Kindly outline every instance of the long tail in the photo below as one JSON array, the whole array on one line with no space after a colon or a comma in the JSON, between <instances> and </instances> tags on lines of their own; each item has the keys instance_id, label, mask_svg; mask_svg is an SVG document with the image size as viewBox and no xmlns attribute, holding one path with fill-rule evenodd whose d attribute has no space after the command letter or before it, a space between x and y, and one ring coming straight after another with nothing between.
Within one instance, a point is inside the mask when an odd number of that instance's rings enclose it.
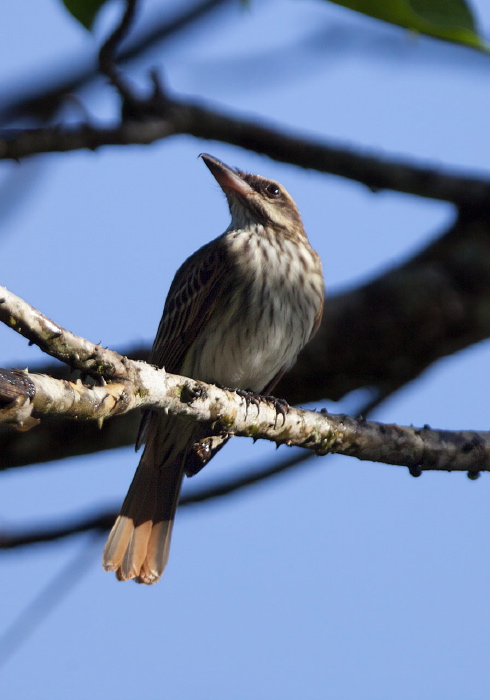
<instances>
[{"instance_id":1,"label":"long tail","mask_svg":"<svg viewBox=\"0 0 490 700\"><path fill-rule=\"evenodd\" d=\"M111 531L104 549L103 558L103 565L106 571L115 571L119 580L135 579L138 583L153 584L162 576L168 559L173 524L180 493L184 473L186 448L192 441L192 427L189 435L189 427L185 424L170 426L165 419L160 419L155 415L149 428L146 446L120 513ZM175 427L179 436L178 444L175 444ZM174 439L170 443L169 436L174 431Z\"/></svg>"}]
</instances>

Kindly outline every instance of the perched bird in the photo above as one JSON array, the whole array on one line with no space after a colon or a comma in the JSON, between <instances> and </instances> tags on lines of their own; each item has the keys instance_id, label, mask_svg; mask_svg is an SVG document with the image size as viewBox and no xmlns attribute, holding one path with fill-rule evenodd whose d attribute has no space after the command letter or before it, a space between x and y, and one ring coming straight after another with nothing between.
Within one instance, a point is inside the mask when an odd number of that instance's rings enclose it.
<instances>
[{"instance_id":1,"label":"perched bird","mask_svg":"<svg viewBox=\"0 0 490 700\"><path fill-rule=\"evenodd\" d=\"M223 234L205 245L187 259L177 272L170 288L149 362L174 373L235 389L269 394L282 375L293 365L299 352L317 330L323 309L324 285L320 259L309 243L296 205L284 188L276 182L231 168L210 155L202 154L202 158L226 195L231 215L231 223ZM119 580L135 579L139 583L152 584L160 578L167 562L172 528L184 474L194 475L227 440L187 418L149 411L143 418L137 445L145 443L145 448L130 488L104 549L103 567L115 572Z\"/></svg>"}]
</instances>

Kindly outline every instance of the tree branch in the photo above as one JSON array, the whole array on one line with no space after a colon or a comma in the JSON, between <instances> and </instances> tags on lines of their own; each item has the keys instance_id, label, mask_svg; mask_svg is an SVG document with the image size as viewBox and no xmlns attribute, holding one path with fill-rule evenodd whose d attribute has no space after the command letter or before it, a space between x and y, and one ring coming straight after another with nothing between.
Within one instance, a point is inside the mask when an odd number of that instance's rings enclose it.
<instances>
[{"instance_id":1,"label":"tree branch","mask_svg":"<svg viewBox=\"0 0 490 700\"><path fill-rule=\"evenodd\" d=\"M73 334L52 321L4 287L0 285L0 320L38 346L45 352L50 355L74 368L105 377L125 376L126 372L123 358L116 353L105 349Z\"/></svg>"},{"instance_id":2,"label":"tree branch","mask_svg":"<svg viewBox=\"0 0 490 700\"><path fill-rule=\"evenodd\" d=\"M10 469L54 461L135 444L141 416L137 410L120 415L112 420L104 422L102 426L93 421L76 421L56 416L45 416L37 428L26 433L16 431L6 425L0 423L0 471Z\"/></svg>"},{"instance_id":3,"label":"tree branch","mask_svg":"<svg viewBox=\"0 0 490 700\"><path fill-rule=\"evenodd\" d=\"M341 415L335 416L292 408L285 411L267 397L253 402L234 391L171 374L147 364L119 357L118 369L126 371L114 381L100 386L86 386L79 380L72 382L21 371L9 372L4 370L0 376L0 404L6 405L0 412L0 420L27 429L32 419L49 414L102 421L106 418L137 408L156 409L208 424L212 434L241 436L273 441L277 444L304 447L320 455L330 452L353 456L359 459L406 466L413 470L427 469L477 471L490 469L490 432L447 431L385 425ZM90 344L84 339L65 331L14 295L8 295L4 290L2 309L7 312L8 322L40 345L46 346L45 327L56 328L56 343L73 351L79 344L81 356ZM29 328L28 319L32 319L33 325Z\"/></svg>"},{"instance_id":4,"label":"tree branch","mask_svg":"<svg viewBox=\"0 0 490 700\"><path fill-rule=\"evenodd\" d=\"M466 211L450 230L410 260L390 270L364 285L340 294L327 296L322 326L314 340L305 348L292 371L285 376L277 388L277 394L293 404L302 404L327 398L337 400L353 390L370 387L376 396L386 395L418 376L435 361L490 336L490 217L483 211ZM76 422L47 417L36 430L21 435L0 425L0 469L53 460L134 443L139 421L138 414L128 413L105 423L100 431L93 422ZM44 365L34 371L66 379L74 377L64 365ZM133 359L148 360L149 348L140 348L128 355ZM101 350L100 346L87 346L86 357ZM100 363L114 366L115 358L101 357ZM82 362L82 369L90 371Z\"/></svg>"},{"instance_id":5,"label":"tree branch","mask_svg":"<svg viewBox=\"0 0 490 700\"><path fill-rule=\"evenodd\" d=\"M196 103L174 100L161 94L139 102L142 117L146 114L146 119L124 120L116 127L96 127L91 125L3 131L0 140L0 159L19 159L39 153L65 152L87 148L93 150L107 145L149 144L176 134L187 134L195 137L228 143L266 155L275 160L354 180L376 191L385 189L453 203L462 206L481 206L490 204L490 180L469 175L457 175L449 170L363 154L358 150L342 148L324 141L310 139L242 118L234 117Z\"/></svg>"},{"instance_id":6,"label":"tree branch","mask_svg":"<svg viewBox=\"0 0 490 700\"><path fill-rule=\"evenodd\" d=\"M370 387L383 394L397 389L416 378L438 359L455 353L490 336L490 218L488 210L464 210L451 228L412 258L363 285L338 295L327 296L322 325L312 342L306 346L292 372L283 379L275 390L293 404L320 400L326 398L337 400L356 389Z\"/></svg>"},{"instance_id":7,"label":"tree branch","mask_svg":"<svg viewBox=\"0 0 490 700\"><path fill-rule=\"evenodd\" d=\"M134 21L138 4L138 0L126 0L126 8L121 18L120 22L108 38L103 44L99 52L99 68L101 72L107 76L112 84L126 100L131 99L131 94L120 72L116 67L116 53L121 43L127 35Z\"/></svg>"},{"instance_id":8,"label":"tree branch","mask_svg":"<svg viewBox=\"0 0 490 700\"><path fill-rule=\"evenodd\" d=\"M35 88L9 98L4 93L0 110L0 119L3 123L27 116L41 118L54 114L66 96L83 87L98 77L98 66L91 55L77 59L77 66L68 73L60 71L53 79L51 68L45 70L44 74L50 76L44 81L38 78ZM202 0L191 7L186 7L179 13L168 18L166 13L159 13L153 16L149 24L122 49L119 56L119 63L126 63L139 57L147 50L189 28L207 16L212 12L229 4L228 0ZM159 14L164 14L163 20Z\"/></svg>"},{"instance_id":9,"label":"tree branch","mask_svg":"<svg viewBox=\"0 0 490 700\"><path fill-rule=\"evenodd\" d=\"M13 549L28 545L53 541L92 530L104 532L111 528L119 511L115 509L101 509L96 515L81 515L66 522L61 522L46 526L30 528L21 532L16 532L5 529L0 534L0 549ZM195 493L182 496L179 502L179 508L201 504L206 501L227 496L237 491L283 473L297 466L309 456L304 454L296 455L280 463L268 466L262 471L242 476L224 480L215 485L199 491Z\"/></svg>"}]
</instances>

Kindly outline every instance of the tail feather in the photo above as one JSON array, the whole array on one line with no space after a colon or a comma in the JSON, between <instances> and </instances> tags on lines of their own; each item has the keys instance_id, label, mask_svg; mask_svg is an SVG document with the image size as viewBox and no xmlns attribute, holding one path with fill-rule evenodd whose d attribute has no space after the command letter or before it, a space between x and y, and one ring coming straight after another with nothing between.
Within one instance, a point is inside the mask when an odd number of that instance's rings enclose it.
<instances>
[{"instance_id":1,"label":"tail feather","mask_svg":"<svg viewBox=\"0 0 490 700\"><path fill-rule=\"evenodd\" d=\"M156 582L162 575L168 561L173 526L184 474L184 461L182 457L178 462L172 464L172 471L170 475L168 466L163 474L160 470L157 486L154 492L159 513L153 520L146 549L146 554L141 565L139 575L135 580L140 583L151 584ZM171 487L169 482L171 479Z\"/></svg>"},{"instance_id":2,"label":"tail feather","mask_svg":"<svg viewBox=\"0 0 490 700\"><path fill-rule=\"evenodd\" d=\"M125 580L138 577L142 565L146 557L151 531L160 514L157 498L157 486L161 472L148 458L138 467L138 471L142 468L143 476L139 478L137 488L131 489L122 507L121 515L128 517L132 523L133 527L124 557L116 574L119 580ZM146 466L149 460L150 465Z\"/></svg>"},{"instance_id":3,"label":"tail feather","mask_svg":"<svg viewBox=\"0 0 490 700\"><path fill-rule=\"evenodd\" d=\"M185 468L185 458L189 443L192 438L192 431L187 430L185 425L178 432L180 438L177 445L170 443L165 451L165 443L161 422L155 416L149 439L123 505L109 536L103 554L103 565L106 571L115 571L119 580L135 579L138 583L153 584L162 576L168 559L173 523L178 502ZM161 450L162 442L165 452L162 458Z\"/></svg>"},{"instance_id":4,"label":"tail feather","mask_svg":"<svg viewBox=\"0 0 490 700\"><path fill-rule=\"evenodd\" d=\"M126 580L134 578L138 583L155 583L162 575L168 559L172 529L183 477L183 465L178 463L173 466L171 475L168 464L164 472L156 468L154 482L147 487L144 494L133 488L130 502L126 499L123 508L112 529L103 553L103 565L106 570L115 571L118 580ZM166 500L157 498L165 490ZM142 462L137 470L148 468Z\"/></svg>"},{"instance_id":5,"label":"tail feather","mask_svg":"<svg viewBox=\"0 0 490 700\"><path fill-rule=\"evenodd\" d=\"M135 527L133 522L133 528L125 553L116 573L118 580L126 580L136 578L139 574L143 562L146 556L146 552L153 524L151 519Z\"/></svg>"},{"instance_id":6,"label":"tail feather","mask_svg":"<svg viewBox=\"0 0 490 700\"><path fill-rule=\"evenodd\" d=\"M174 520L155 523L152 528L147 550L146 558L142 563L137 582L147 584L153 584L161 577L168 561L173 521Z\"/></svg>"},{"instance_id":7,"label":"tail feather","mask_svg":"<svg viewBox=\"0 0 490 700\"><path fill-rule=\"evenodd\" d=\"M131 519L120 515L117 518L106 543L103 554L103 564L106 571L116 571L119 567L122 561L134 528Z\"/></svg>"}]
</instances>

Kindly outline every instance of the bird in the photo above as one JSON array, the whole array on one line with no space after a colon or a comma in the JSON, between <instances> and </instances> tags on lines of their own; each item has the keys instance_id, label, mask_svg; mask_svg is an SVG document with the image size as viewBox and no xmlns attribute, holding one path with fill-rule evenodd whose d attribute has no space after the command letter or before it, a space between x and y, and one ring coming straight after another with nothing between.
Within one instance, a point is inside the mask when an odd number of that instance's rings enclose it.
<instances>
[{"instance_id":1,"label":"bird","mask_svg":"<svg viewBox=\"0 0 490 700\"><path fill-rule=\"evenodd\" d=\"M300 351L317 331L322 315L325 288L320 258L310 245L297 206L284 187L274 181L230 167L215 157L204 153L200 156L225 194L232 220L225 232L193 253L179 268L170 287L149 362L169 372L240 391L269 395L281 377L293 366ZM149 409L143 416L136 447L145 446L130 488L104 548L103 566L106 571L115 571L117 579L152 584L160 580L167 563L173 524L184 475L192 476L200 470L228 439L186 417L178 417Z\"/></svg>"}]
</instances>

